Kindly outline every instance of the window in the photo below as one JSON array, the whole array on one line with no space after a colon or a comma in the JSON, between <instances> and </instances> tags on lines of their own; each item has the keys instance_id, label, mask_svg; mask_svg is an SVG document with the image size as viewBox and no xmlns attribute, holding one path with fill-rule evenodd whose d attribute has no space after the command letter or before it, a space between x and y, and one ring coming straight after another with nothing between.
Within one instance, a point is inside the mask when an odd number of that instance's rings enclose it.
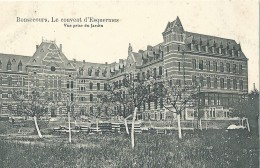
<instances>
[{"instance_id":1,"label":"window","mask_svg":"<svg viewBox=\"0 0 260 168\"><path fill-rule=\"evenodd\" d=\"M192 65L193 69L196 69L196 59L193 59L192 61Z\"/></svg>"},{"instance_id":2,"label":"window","mask_svg":"<svg viewBox=\"0 0 260 168\"><path fill-rule=\"evenodd\" d=\"M71 88L73 88L73 81L71 81Z\"/></svg>"},{"instance_id":3,"label":"window","mask_svg":"<svg viewBox=\"0 0 260 168\"><path fill-rule=\"evenodd\" d=\"M180 71L181 67L181 63L179 61L178 63L178 71Z\"/></svg>"},{"instance_id":4,"label":"window","mask_svg":"<svg viewBox=\"0 0 260 168\"><path fill-rule=\"evenodd\" d=\"M223 62L220 62L220 72L224 72L224 66Z\"/></svg>"},{"instance_id":5,"label":"window","mask_svg":"<svg viewBox=\"0 0 260 168\"><path fill-rule=\"evenodd\" d=\"M216 47L212 46L212 53L215 53L215 48Z\"/></svg>"},{"instance_id":6,"label":"window","mask_svg":"<svg viewBox=\"0 0 260 168\"><path fill-rule=\"evenodd\" d=\"M154 73L153 74L154 79L156 79L157 74L156 69L155 67L153 70Z\"/></svg>"},{"instance_id":7,"label":"window","mask_svg":"<svg viewBox=\"0 0 260 168\"><path fill-rule=\"evenodd\" d=\"M93 114L93 107L91 105L90 109L90 113Z\"/></svg>"},{"instance_id":8,"label":"window","mask_svg":"<svg viewBox=\"0 0 260 168\"><path fill-rule=\"evenodd\" d=\"M2 84L2 76L0 76L0 87Z\"/></svg>"},{"instance_id":9,"label":"window","mask_svg":"<svg viewBox=\"0 0 260 168\"><path fill-rule=\"evenodd\" d=\"M218 86L218 79L216 78L214 78L214 88L217 88Z\"/></svg>"},{"instance_id":10,"label":"window","mask_svg":"<svg viewBox=\"0 0 260 168\"><path fill-rule=\"evenodd\" d=\"M7 78L8 82L8 86L12 86L12 77L9 77Z\"/></svg>"},{"instance_id":11,"label":"window","mask_svg":"<svg viewBox=\"0 0 260 168\"><path fill-rule=\"evenodd\" d=\"M100 83L97 83L97 90L100 90Z\"/></svg>"},{"instance_id":12,"label":"window","mask_svg":"<svg viewBox=\"0 0 260 168\"><path fill-rule=\"evenodd\" d=\"M22 65L21 60L18 65L18 71L22 71Z\"/></svg>"},{"instance_id":13,"label":"window","mask_svg":"<svg viewBox=\"0 0 260 168\"><path fill-rule=\"evenodd\" d=\"M154 102L154 109L157 109L157 99L155 99Z\"/></svg>"},{"instance_id":14,"label":"window","mask_svg":"<svg viewBox=\"0 0 260 168\"><path fill-rule=\"evenodd\" d=\"M148 80L150 77L150 72L151 71L147 70L147 75L146 76Z\"/></svg>"},{"instance_id":15,"label":"window","mask_svg":"<svg viewBox=\"0 0 260 168\"><path fill-rule=\"evenodd\" d=\"M235 79L233 79L233 89L236 90L237 88L237 80Z\"/></svg>"},{"instance_id":16,"label":"window","mask_svg":"<svg viewBox=\"0 0 260 168\"><path fill-rule=\"evenodd\" d=\"M210 88L211 88L211 81L210 77L207 77L207 87Z\"/></svg>"},{"instance_id":17,"label":"window","mask_svg":"<svg viewBox=\"0 0 260 168\"><path fill-rule=\"evenodd\" d=\"M10 59L7 64L7 70L11 70L11 64L12 66Z\"/></svg>"},{"instance_id":18,"label":"window","mask_svg":"<svg viewBox=\"0 0 260 168\"><path fill-rule=\"evenodd\" d=\"M2 62L0 60L0 69L2 69Z\"/></svg>"},{"instance_id":19,"label":"window","mask_svg":"<svg viewBox=\"0 0 260 168\"><path fill-rule=\"evenodd\" d=\"M68 80L67 83L67 88L70 88L70 84Z\"/></svg>"},{"instance_id":20,"label":"window","mask_svg":"<svg viewBox=\"0 0 260 168\"><path fill-rule=\"evenodd\" d=\"M80 68L79 71L79 75L83 75L83 68Z\"/></svg>"},{"instance_id":21,"label":"window","mask_svg":"<svg viewBox=\"0 0 260 168\"><path fill-rule=\"evenodd\" d=\"M223 89L224 89L224 79L222 77L220 80L220 88Z\"/></svg>"},{"instance_id":22,"label":"window","mask_svg":"<svg viewBox=\"0 0 260 168\"><path fill-rule=\"evenodd\" d=\"M51 66L51 71L55 71L57 69L53 66Z\"/></svg>"},{"instance_id":23,"label":"window","mask_svg":"<svg viewBox=\"0 0 260 168\"><path fill-rule=\"evenodd\" d=\"M176 80L177 86L181 86L181 80L179 79Z\"/></svg>"},{"instance_id":24,"label":"window","mask_svg":"<svg viewBox=\"0 0 260 168\"><path fill-rule=\"evenodd\" d=\"M203 87L204 87L204 77L202 76L200 76L200 86Z\"/></svg>"},{"instance_id":25,"label":"window","mask_svg":"<svg viewBox=\"0 0 260 168\"><path fill-rule=\"evenodd\" d=\"M206 63L206 67L207 71L210 71L210 61L207 61Z\"/></svg>"},{"instance_id":26,"label":"window","mask_svg":"<svg viewBox=\"0 0 260 168\"><path fill-rule=\"evenodd\" d=\"M222 54L222 48L219 48L219 54Z\"/></svg>"},{"instance_id":27,"label":"window","mask_svg":"<svg viewBox=\"0 0 260 168\"><path fill-rule=\"evenodd\" d=\"M171 87L173 83L171 79L169 82L169 86Z\"/></svg>"},{"instance_id":28,"label":"window","mask_svg":"<svg viewBox=\"0 0 260 168\"><path fill-rule=\"evenodd\" d=\"M160 98L160 109L164 108L163 107L163 98Z\"/></svg>"},{"instance_id":29,"label":"window","mask_svg":"<svg viewBox=\"0 0 260 168\"><path fill-rule=\"evenodd\" d=\"M107 85L108 84L104 83L104 88L105 92L107 89Z\"/></svg>"},{"instance_id":30,"label":"window","mask_svg":"<svg viewBox=\"0 0 260 168\"><path fill-rule=\"evenodd\" d=\"M74 101L74 95L75 94L71 93L71 101Z\"/></svg>"},{"instance_id":31,"label":"window","mask_svg":"<svg viewBox=\"0 0 260 168\"><path fill-rule=\"evenodd\" d=\"M200 60L199 63L199 69L202 70L203 70L203 60Z\"/></svg>"},{"instance_id":32,"label":"window","mask_svg":"<svg viewBox=\"0 0 260 168\"><path fill-rule=\"evenodd\" d=\"M89 83L89 87L91 91L93 88L93 83Z\"/></svg>"},{"instance_id":33,"label":"window","mask_svg":"<svg viewBox=\"0 0 260 168\"><path fill-rule=\"evenodd\" d=\"M241 55L241 51L238 51L237 54L238 57L242 56Z\"/></svg>"},{"instance_id":34,"label":"window","mask_svg":"<svg viewBox=\"0 0 260 168\"><path fill-rule=\"evenodd\" d=\"M192 82L193 84L197 84L197 80L195 75L193 75L192 78Z\"/></svg>"},{"instance_id":35,"label":"window","mask_svg":"<svg viewBox=\"0 0 260 168\"><path fill-rule=\"evenodd\" d=\"M93 94L90 94L90 101L93 101Z\"/></svg>"},{"instance_id":36,"label":"window","mask_svg":"<svg viewBox=\"0 0 260 168\"><path fill-rule=\"evenodd\" d=\"M61 79L59 77L58 82L58 86L60 89L62 84L61 83Z\"/></svg>"},{"instance_id":37,"label":"window","mask_svg":"<svg viewBox=\"0 0 260 168\"><path fill-rule=\"evenodd\" d=\"M169 46L166 46L166 52L169 52Z\"/></svg>"},{"instance_id":38,"label":"window","mask_svg":"<svg viewBox=\"0 0 260 168\"><path fill-rule=\"evenodd\" d=\"M159 75L161 76L163 72L161 71L163 71L161 65L159 68Z\"/></svg>"},{"instance_id":39,"label":"window","mask_svg":"<svg viewBox=\"0 0 260 168\"><path fill-rule=\"evenodd\" d=\"M205 46L205 51L208 52L208 46Z\"/></svg>"},{"instance_id":40,"label":"window","mask_svg":"<svg viewBox=\"0 0 260 168\"><path fill-rule=\"evenodd\" d=\"M236 64L233 64L233 73L237 73L236 72L237 67Z\"/></svg>"},{"instance_id":41,"label":"window","mask_svg":"<svg viewBox=\"0 0 260 168\"><path fill-rule=\"evenodd\" d=\"M145 80L145 72L142 72L142 80Z\"/></svg>"},{"instance_id":42,"label":"window","mask_svg":"<svg viewBox=\"0 0 260 168\"><path fill-rule=\"evenodd\" d=\"M216 116L215 108L210 108L209 111L209 117L215 118Z\"/></svg>"},{"instance_id":43,"label":"window","mask_svg":"<svg viewBox=\"0 0 260 168\"><path fill-rule=\"evenodd\" d=\"M242 74L243 70L242 68L242 64L240 64L239 67L239 74Z\"/></svg>"},{"instance_id":44,"label":"window","mask_svg":"<svg viewBox=\"0 0 260 168\"><path fill-rule=\"evenodd\" d=\"M148 110L150 110L150 101L149 99L147 103L148 105Z\"/></svg>"},{"instance_id":45,"label":"window","mask_svg":"<svg viewBox=\"0 0 260 168\"><path fill-rule=\"evenodd\" d=\"M143 111L147 110L146 109L146 103L144 99L143 106Z\"/></svg>"},{"instance_id":46,"label":"window","mask_svg":"<svg viewBox=\"0 0 260 168\"><path fill-rule=\"evenodd\" d=\"M231 84L230 79L227 79L227 89L231 89Z\"/></svg>"},{"instance_id":47,"label":"window","mask_svg":"<svg viewBox=\"0 0 260 168\"><path fill-rule=\"evenodd\" d=\"M230 63L226 63L226 72L229 73L230 73Z\"/></svg>"},{"instance_id":48,"label":"window","mask_svg":"<svg viewBox=\"0 0 260 168\"><path fill-rule=\"evenodd\" d=\"M230 117L228 116L230 115L228 111L225 111L224 113L224 117L226 118Z\"/></svg>"},{"instance_id":49,"label":"window","mask_svg":"<svg viewBox=\"0 0 260 168\"><path fill-rule=\"evenodd\" d=\"M239 83L239 90L242 91L243 89L243 80L240 80Z\"/></svg>"},{"instance_id":50,"label":"window","mask_svg":"<svg viewBox=\"0 0 260 168\"><path fill-rule=\"evenodd\" d=\"M215 61L213 61L213 71L216 72L217 70L217 62Z\"/></svg>"}]
</instances>

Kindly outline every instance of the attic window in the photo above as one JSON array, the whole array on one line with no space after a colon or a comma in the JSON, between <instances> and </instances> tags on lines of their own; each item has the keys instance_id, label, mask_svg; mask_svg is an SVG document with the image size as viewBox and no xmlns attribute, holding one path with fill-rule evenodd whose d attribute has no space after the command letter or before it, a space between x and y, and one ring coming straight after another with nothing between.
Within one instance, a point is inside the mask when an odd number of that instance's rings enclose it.
<instances>
[{"instance_id":1,"label":"attic window","mask_svg":"<svg viewBox=\"0 0 260 168\"><path fill-rule=\"evenodd\" d=\"M22 65L21 60L18 65L18 71L22 71Z\"/></svg>"},{"instance_id":2,"label":"attic window","mask_svg":"<svg viewBox=\"0 0 260 168\"><path fill-rule=\"evenodd\" d=\"M35 58L34 60L33 58L33 62L36 62Z\"/></svg>"},{"instance_id":3,"label":"attic window","mask_svg":"<svg viewBox=\"0 0 260 168\"><path fill-rule=\"evenodd\" d=\"M7 64L7 70L11 70L11 65L12 65L10 61L10 59Z\"/></svg>"}]
</instances>

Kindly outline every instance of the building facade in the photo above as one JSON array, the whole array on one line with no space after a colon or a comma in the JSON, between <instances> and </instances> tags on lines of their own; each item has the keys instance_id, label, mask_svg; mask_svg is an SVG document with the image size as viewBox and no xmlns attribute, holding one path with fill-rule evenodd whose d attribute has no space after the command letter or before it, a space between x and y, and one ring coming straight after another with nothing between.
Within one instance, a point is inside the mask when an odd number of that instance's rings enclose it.
<instances>
[{"instance_id":1,"label":"building facade","mask_svg":"<svg viewBox=\"0 0 260 168\"><path fill-rule=\"evenodd\" d=\"M17 104L12 100L12 93L16 90L20 90L27 94L31 94L32 90L39 89L43 90L48 97L50 97L51 103L46 107L52 117L59 115L66 115L69 102L73 108L73 112L78 115L88 116L101 110L96 105L98 99L98 95L107 91L107 84L113 84L120 87L125 74L134 73L138 79L150 79L151 77L157 80L163 79L175 85L181 85L186 82L197 82L200 86L200 108L187 108L183 115L182 119L194 119L199 110L203 113L203 117L208 119L221 118L229 118L231 103L243 99L248 90L248 66L247 59L242 51L241 46L233 40L195 33L185 31L178 16L174 21L168 23L162 34L163 41L157 45L153 46L148 45L146 50L141 50L134 52L130 43L126 59L120 59L119 62L109 63L92 63L84 61L68 60L62 51L62 45L58 46L54 41L49 41L43 40L41 44L36 46L36 50L33 56L26 56L6 54L0 54L0 89L1 113L10 113L14 114L19 108ZM139 118L146 120L166 120L173 116L163 106L163 100L155 100L151 102L144 102L139 108ZM113 107L115 111L120 107ZM55 105L58 108L50 108Z\"/></svg>"}]
</instances>

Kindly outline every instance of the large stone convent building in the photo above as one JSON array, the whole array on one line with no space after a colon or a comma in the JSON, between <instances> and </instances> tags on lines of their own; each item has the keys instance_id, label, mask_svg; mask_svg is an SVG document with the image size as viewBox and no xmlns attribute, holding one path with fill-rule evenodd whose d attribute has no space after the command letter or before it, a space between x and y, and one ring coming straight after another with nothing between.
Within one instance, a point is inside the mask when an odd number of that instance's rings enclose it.
<instances>
[{"instance_id":1,"label":"large stone convent building","mask_svg":"<svg viewBox=\"0 0 260 168\"><path fill-rule=\"evenodd\" d=\"M43 40L41 44L36 46L36 50L33 56L27 56L7 54L0 54L0 97L1 109L0 113L14 113L18 108L12 100L12 93L14 89L22 90L26 94L30 93L35 88L44 90L54 103L58 103L63 104L63 102L72 101L75 113L83 115L87 115L97 110L95 103L99 94L106 91L106 83L120 84L125 73L133 72L141 78L153 77L157 79L165 78L174 84L180 85L184 80L189 81L195 81L199 82L201 86L200 90L201 94L200 98L201 108L204 114L204 118L214 119L215 118L228 118L230 110L230 103L242 99L244 94L248 92L248 63L240 45L233 40L185 31L178 16L174 21L168 23L162 33L162 37L163 41L154 46L148 45L146 50L133 51L132 46L129 44L128 52L125 59L120 59L119 62L109 63L91 63L84 60L82 61L70 60L63 54L62 45L58 45L53 41L47 41ZM160 101L142 103L140 110L140 118L154 120L166 120L168 117L167 111L160 105ZM51 116L66 114L66 103L53 111L49 111ZM185 110L185 119L193 119L197 108Z\"/></svg>"}]
</instances>

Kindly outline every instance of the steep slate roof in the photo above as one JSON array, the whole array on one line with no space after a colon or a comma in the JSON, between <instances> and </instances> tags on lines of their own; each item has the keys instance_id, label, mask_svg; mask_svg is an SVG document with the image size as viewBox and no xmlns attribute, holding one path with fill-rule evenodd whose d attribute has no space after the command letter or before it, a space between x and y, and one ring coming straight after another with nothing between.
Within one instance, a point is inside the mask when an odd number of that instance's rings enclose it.
<instances>
[{"instance_id":1,"label":"steep slate roof","mask_svg":"<svg viewBox=\"0 0 260 168\"><path fill-rule=\"evenodd\" d=\"M66 56L65 56L61 50L55 43L56 42L49 42L45 41L40 44L31 58L28 63L28 65L35 66L49 66L54 65L58 67L65 68L74 68L73 65L69 64L70 63Z\"/></svg>"},{"instance_id":2,"label":"steep slate roof","mask_svg":"<svg viewBox=\"0 0 260 168\"><path fill-rule=\"evenodd\" d=\"M82 61L70 60L70 62L75 68L79 73L80 68L81 69L83 70L83 75L80 77L90 77L88 73L90 69L91 72L92 70L92 75L90 75L96 77L95 73L99 73L98 74L99 77L103 77L102 73L105 71L107 71L107 73L106 77L108 77L109 72L108 67L109 69L109 65L107 64L95 63Z\"/></svg>"},{"instance_id":3,"label":"steep slate roof","mask_svg":"<svg viewBox=\"0 0 260 168\"><path fill-rule=\"evenodd\" d=\"M185 43L188 44L190 44L193 39L195 44L199 44L201 40L203 46L207 45L211 46L215 45L215 47L222 47L224 49L228 48L229 49L241 50L241 48L240 44L237 44L235 40L224 38L213 36L196 33L190 32L185 31L186 37ZM241 56L242 58L246 58L243 52L241 52Z\"/></svg>"},{"instance_id":4,"label":"steep slate roof","mask_svg":"<svg viewBox=\"0 0 260 168\"><path fill-rule=\"evenodd\" d=\"M2 69L1 67L0 71L4 72L2 71L7 71L7 66L8 62L11 63L11 71L16 71L17 73L18 69L18 65L21 61L22 65L22 71L20 72L26 72L25 66L30 59L32 57L30 56L17 55L11 54L6 54L0 53L0 64L2 64Z\"/></svg>"}]
</instances>

